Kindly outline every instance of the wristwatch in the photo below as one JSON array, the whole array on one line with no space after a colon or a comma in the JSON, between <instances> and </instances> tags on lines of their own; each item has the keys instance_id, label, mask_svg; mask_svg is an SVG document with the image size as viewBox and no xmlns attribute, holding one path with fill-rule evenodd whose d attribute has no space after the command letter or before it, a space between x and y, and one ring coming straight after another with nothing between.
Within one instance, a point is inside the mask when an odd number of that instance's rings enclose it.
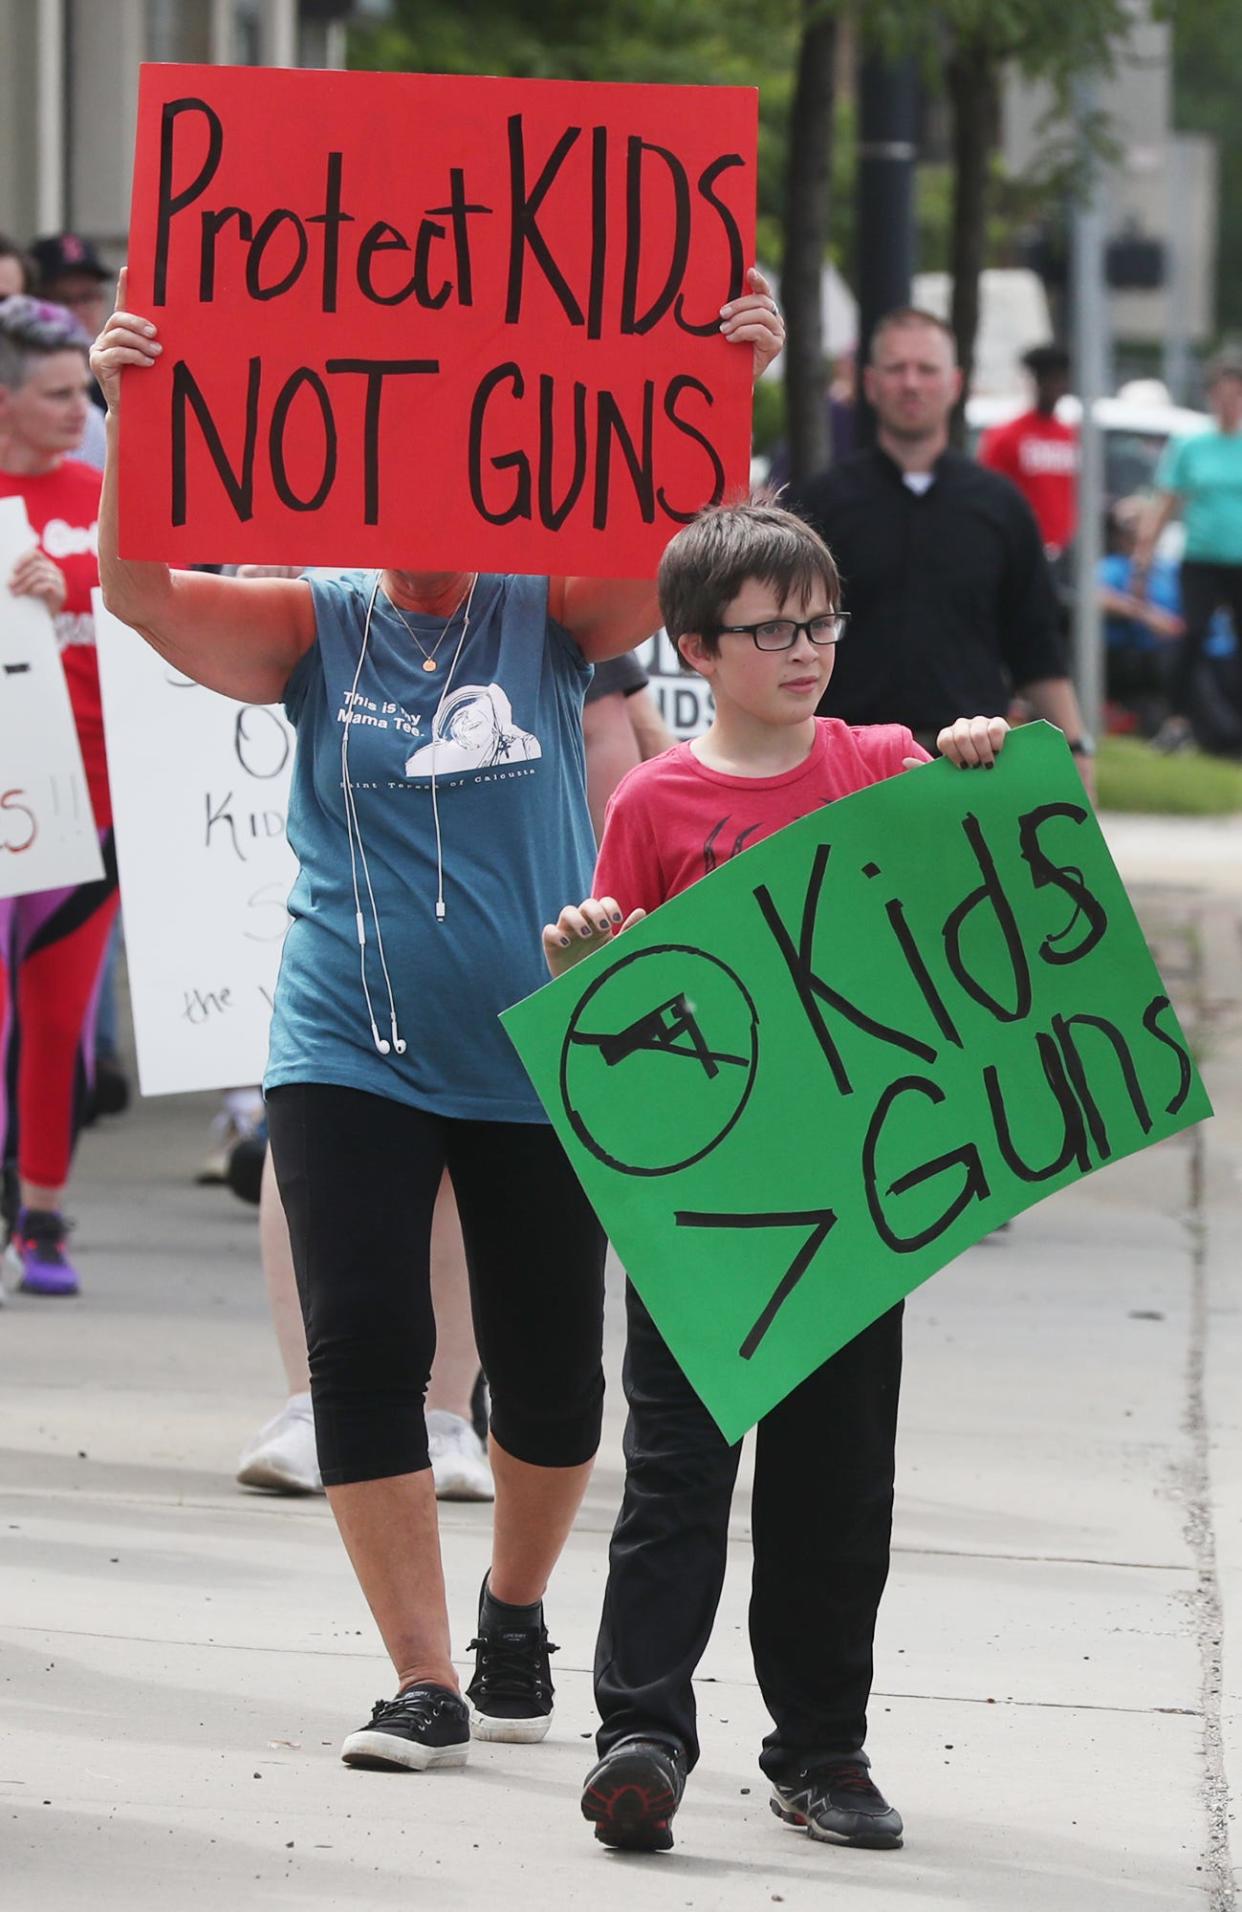
<instances>
[{"instance_id":1,"label":"wristwatch","mask_svg":"<svg viewBox=\"0 0 1242 1912\"><path fill-rule=\"evenodd\" d=\"M1067 740L1069 749L1072 754L1079 757L1093 757L1096 753L1096 746L1095 739L1089 732L1083 731L1075 739Z\"/></svg>"}]
</instances>

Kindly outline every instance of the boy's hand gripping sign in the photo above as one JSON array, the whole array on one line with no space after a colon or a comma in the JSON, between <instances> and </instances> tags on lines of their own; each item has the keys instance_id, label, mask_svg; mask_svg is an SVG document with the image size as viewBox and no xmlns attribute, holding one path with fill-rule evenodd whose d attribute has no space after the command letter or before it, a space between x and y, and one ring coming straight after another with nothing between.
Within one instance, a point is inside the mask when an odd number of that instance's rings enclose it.
<instances>
[{"instance_id":1,"label":"boy's hand gripping sign","mask_svg":"<svg viewBox=\"0 0 1242 1912\"><path fill-rule=\"evenodd\" d=\"M740 855L504 1016L505 1023L618 1253L679 1363L728 1438L734 1441L819 1364L961 1251L1046 1194L1211 1114L1208 1098L1062 737L1041 723L1010 736L993 774L963 772L944 762L910 772L826 807Z\"/></svg>"},{"instance_id":2,"label":"boy's hand gripping sign","mask_svg":"<svg viewBox=\"0 0 1242 1912\"><path fill-rule=\"evenodd\" d=\"M120 551L130 559L346 564L614 576L651 576L667 539L703 505L748 483L751 354L719 335L721 306L744 291L753 254L758 96L750 90L158 65L142 69L127 305L158 324L164 351L157 367L124 381Z\"/></svg>"}]
</instances>

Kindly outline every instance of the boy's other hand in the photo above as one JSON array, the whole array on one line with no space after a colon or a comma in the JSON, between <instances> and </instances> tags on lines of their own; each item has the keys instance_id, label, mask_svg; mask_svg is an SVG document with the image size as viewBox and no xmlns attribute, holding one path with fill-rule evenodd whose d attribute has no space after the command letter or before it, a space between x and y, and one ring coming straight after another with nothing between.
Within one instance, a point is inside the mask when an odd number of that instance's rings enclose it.
<instances>
[{"instance_id":1,"label":"boy's other hand","mask_svg":"<svg viewBox=\"0 0 1242 1912\"><path fill-rule=\"evenodd\" d=\"M554 925L545 926L542 933L542 944L548 968L553 976L558 976L618 934L642 920L646 913L643 909L635 909L624 919L615 898L605 897L600 899L588 898L579 906L565 906Z\"/></svg>"},{"instance_id":2,"label":"boy's other hand","mask_svg":"<svg viewBox=\"0 0 1242 1912\"><path fill-rule=\"evenodd\" d=\"M941 756L963 769L992 768L1011 726L1003 718L978 716L973 718L960 718L940 731L937 738L937 749ZM918 759L905 759L906 769L917 767Z\"/></svg>"}]
</instances>

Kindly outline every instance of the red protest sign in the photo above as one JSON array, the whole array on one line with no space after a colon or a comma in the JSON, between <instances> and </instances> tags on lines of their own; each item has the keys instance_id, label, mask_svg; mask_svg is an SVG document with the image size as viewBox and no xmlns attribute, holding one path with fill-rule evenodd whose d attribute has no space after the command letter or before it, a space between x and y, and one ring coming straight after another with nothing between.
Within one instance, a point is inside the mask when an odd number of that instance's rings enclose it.
<instances>
[{"instance_id":1,"label":"red protest sign","mask_svg":"<svg viewBox=\"0 0 1242 1912\"><path fill-rule=\"evenodd\" d=\"M614 576L651 575L665 542L703 503L746 487L749 454L751 353L720 338L719 307L741 291L753 256L757 99L753 90L159 65L141 71L127 303L157 321L165 350L156 368L125 377L121 440L121 553L128 558L192 562L325 563Z\"/></svg>"}]
</instances>

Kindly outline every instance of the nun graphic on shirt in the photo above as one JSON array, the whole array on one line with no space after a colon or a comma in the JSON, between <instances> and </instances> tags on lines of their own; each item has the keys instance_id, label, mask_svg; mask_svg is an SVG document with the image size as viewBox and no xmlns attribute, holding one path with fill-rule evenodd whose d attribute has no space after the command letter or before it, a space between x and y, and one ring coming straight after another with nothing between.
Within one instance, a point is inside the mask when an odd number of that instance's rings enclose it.
<instances>
[{"instance_id":1,"label":"nun graphic on shirt","mask_svg":"<svg viewBox=\"0 0 1242 1912\"><path fill-rule=\"evenodd\" d=\"M431 741L417 749L405 763L405 776L443 775L542 758L542 747L537 737L514 724L509 698L497 683L486 685L461 685L446 698L434 721Z\"/></svg>"}]
</instances>

